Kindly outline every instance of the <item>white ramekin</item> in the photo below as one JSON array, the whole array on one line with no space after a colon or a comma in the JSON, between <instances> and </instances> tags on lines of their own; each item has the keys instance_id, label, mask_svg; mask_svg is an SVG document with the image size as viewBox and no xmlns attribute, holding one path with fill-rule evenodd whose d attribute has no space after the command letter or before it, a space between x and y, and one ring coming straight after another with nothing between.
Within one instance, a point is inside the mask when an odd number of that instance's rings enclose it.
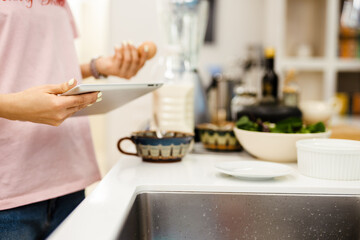
<instances>
[{"instance_id":1,"label":"white ramekin","mask_svg":"<svg viewBox=\"0 0 360 240\"><path fill-rule=\"evenodd\" d=\"M303 140L296 141L297 152L298 168L301 173L308 176L318 178L338 180L360 180L360 141L337 139L307 139Z\"/></svg>"}]
</instances>

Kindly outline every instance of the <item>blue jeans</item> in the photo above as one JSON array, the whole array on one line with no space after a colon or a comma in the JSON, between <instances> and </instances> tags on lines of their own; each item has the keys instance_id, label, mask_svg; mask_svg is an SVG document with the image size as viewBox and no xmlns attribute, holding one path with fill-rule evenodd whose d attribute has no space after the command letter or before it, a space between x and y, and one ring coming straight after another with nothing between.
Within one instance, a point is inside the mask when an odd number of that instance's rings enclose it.
<instances>
[{"instance_id":1,"label":"blue jeans","mask_svg":"<svg viewBox=\"0 0 360 240\"><path fill-rule=\"evenodd\" d=\"M23 206L6 210L0 211L0 239L3 240L32 240L45 239L78 205L85 197L84 190L56 198Z\"/></svg>"}]
</instances>

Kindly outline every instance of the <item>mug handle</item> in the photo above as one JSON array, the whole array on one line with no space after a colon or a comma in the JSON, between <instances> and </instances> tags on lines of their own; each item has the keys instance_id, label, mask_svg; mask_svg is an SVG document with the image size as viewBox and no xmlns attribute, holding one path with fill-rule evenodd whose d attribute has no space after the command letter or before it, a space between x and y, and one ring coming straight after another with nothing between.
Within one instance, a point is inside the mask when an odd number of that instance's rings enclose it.
<instances>
[{"instance_id":1,"label":"mug handle","mask_svg":"<svg viewBox=\"0 0 360 240\"><path fill-rule=\"evenodd\" d=\"M135 144L132 138L128 137L123 137L125 138L122 138L118 141L117 146L119 151L124 154L129 155L138 156L138 153L133 153L125 151L121 148L121 142L125 140L129 140L134 144Z\"/></svg>"}]
</instances>

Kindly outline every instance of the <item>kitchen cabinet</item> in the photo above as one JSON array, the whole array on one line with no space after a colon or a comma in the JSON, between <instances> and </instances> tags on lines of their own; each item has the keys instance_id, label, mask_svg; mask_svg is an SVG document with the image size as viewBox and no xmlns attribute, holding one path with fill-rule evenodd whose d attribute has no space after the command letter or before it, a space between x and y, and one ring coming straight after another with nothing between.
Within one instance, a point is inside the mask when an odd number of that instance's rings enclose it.
<instances>
[{"instance_id":1,"label":"kitchen cabinet","mask_svg":"<svg viewBox=\"0 0 360 240\"><path fill-rule=\"evenodd\" d=\"M266 0L265 35L265 44L275 46L277 51L276 69L283 78L286 72L292 68L298 71L298 80L301 94L300 100L326 100L336 95L336 92L341 91L342 85L349 85L349 83L344 75L360 73L360 60L355 58L339 58L340 30L340 16L343 0ZM354 86L353 92L360 92L360 80L358 77L357 82Z\"/></svg>"}]
</instances>

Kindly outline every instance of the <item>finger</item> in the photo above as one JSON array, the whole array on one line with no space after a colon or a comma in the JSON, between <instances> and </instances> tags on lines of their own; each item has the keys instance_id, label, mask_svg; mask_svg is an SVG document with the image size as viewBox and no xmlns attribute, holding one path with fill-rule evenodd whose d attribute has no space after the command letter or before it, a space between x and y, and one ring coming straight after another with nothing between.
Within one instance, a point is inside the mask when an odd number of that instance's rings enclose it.
<instances>
[{"instance_id":1,"label":"finger","mask_svg":"<svg viewBox=\"0 0 360 240\"><path fill-rule=\"evenodd\" d=\"M132 60L130 47L128 43L124 41L123 44L122 51L123 61L122 59L122 64L120 68L120 74L121 76L125 76L128 71Z\"/></svg>"},{"instance_id":2,"label":"finger","mask_svg":"<svg viewBox=\"0 0 360 240\"><path fill-rule=\"evenodd\" d=\"M139 55L137 51L137 50L134 45L130 43L130 52L132 59L129 69L126 75L127 78L129 78L135 75L138 69L140 58L139 60Z\"/></svg>"},{"instance_id":3,"label":"finger","mask_svg":"<svg viewBox=\"0 0 360 240\"><path fill-rule=\"evenodd\" d=\"M98 97L101 93L99 92L94 92L92 93L88 93L79 95L65 96L61 96L62 106L67 109L84 105L88 106L87 105L95 103L97 101Z\"/></svg>"},{"instance_id":4,"label":"finger","mask_svg":"<svg viewBox=\"0 0 360 240\"><path fill-rule=\"evenodd\" d=\"M83 104L78 106L72 107L67 109L68 113L71 114L71 115L80 110L90 106L94 104L94 103L89 104L85 103ZM96 99L95 103L98 102L102 101L101 92L98 93L101 93L97 95L97 101Z\"/></svg>"},{"instance_id":5,"label":"finger","mask_svg":"<svg viewBox=\"0 0 360 240\"><path fill-rule=\"evenodd\" d=\"M139 62L139 67L138 65L137 71L139 71L144 65L147 59L149 50L148 46L145 45L141 53L139 54L141 54Z\"/></svg>"},{"instance_id":6,"label":"finger","mask_svg":"<svg viewBox=\"0 0 360 240\"><path fill-rule=\"evenodd\" d=\"M83 104L85 105L81 105L74 107L69 108L65 111L67 112L67 117L69 117L79 111L87 107L87 105Z\"/></svg>"},{"instance_id":7,"label":"finger","mask_svg":"<svg viewBox=\"0 0 360 240\"><path fill-rule=\"evenodd\" d=\"M114 57L113 57L115 61L115 63L118 69L120 69L120 67L122 63L123 57L122 52L122 48L118 46L115 46L114 53L115 51Z\"/></svg>"},{"instance_id":8,"label":"finger","mask_svg":"<svg viewBox=\"0 0 360 240\"><path fill-rule=\"evenodd\" d=\"M72 108L70 108L66 110L66 115L65 119L69 118L70 117L78 111L81 110L80 108L76 107Z\"/></svg>"},{"instance_id":9,"label":"finger","mask_svg":"<svg viewBox=\"0 0 360 240\"><path fill-rule=\"evenodd\" d=\"M60 94L64 93L68 91L77 85L77 83L76 79L72 78L67 82L61 84L53 85L48 85L47 88L47 92L53 94Z\"/></svg>"}]
</instances>

